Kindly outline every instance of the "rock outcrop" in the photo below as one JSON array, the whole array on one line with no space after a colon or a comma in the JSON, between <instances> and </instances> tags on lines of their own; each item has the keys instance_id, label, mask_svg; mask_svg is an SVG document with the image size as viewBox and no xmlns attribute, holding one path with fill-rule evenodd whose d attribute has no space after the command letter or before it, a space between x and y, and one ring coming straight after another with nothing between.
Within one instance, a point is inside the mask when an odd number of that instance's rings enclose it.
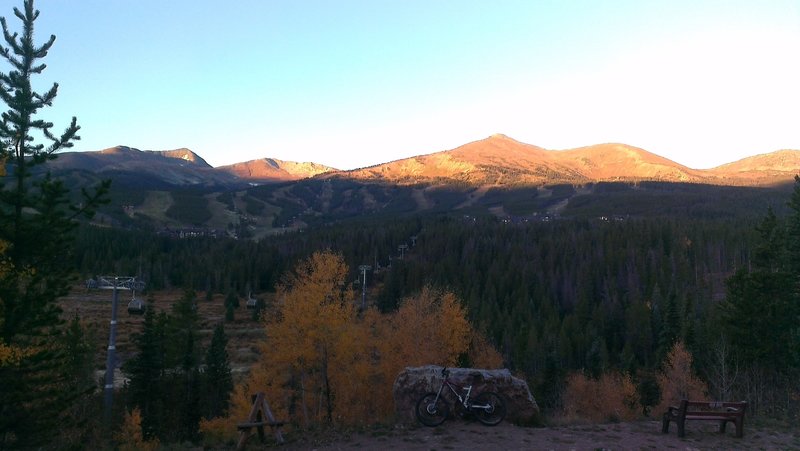
<instances>
[{"instance_id":1,"label":"rock outcrop","mask_svg":"<svg viewBox=\"0 0 800 451\"><path fill-rule=\"evenodd\" d=\"M450 368L450 381L463 386L473 385L471 397L485 391L493 391L499 393L507 402L507 413L506 420L513 423L526 425L535 423L538 419L539 409L525 381L512 375L508 369L491 370L468 368ZM442 367L429 365L421 367L412 368L408 367L398 375L393 386L393 393L397 418L401 422L416 422L414 410L418 400L424 393L438 390L442 382L441 371ZM451 392L448 398L452 404L454 397Z\"/></svg>"}]
</instances>

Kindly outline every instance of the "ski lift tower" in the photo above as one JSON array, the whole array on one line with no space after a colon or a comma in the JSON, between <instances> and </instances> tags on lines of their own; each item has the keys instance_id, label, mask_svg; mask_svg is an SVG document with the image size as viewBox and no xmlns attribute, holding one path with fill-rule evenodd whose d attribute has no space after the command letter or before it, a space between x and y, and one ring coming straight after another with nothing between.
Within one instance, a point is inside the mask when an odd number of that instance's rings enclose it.
<instances>
[{"instance_id":1,"label":"ski lift tower","mask_svg":"<svg viewBox=\"0 0 800 451\"><path fill-rule=\"evenodd\" d=\"M125 276L98 276L96 286L100 289L104 289L113 290L112 307L110 326L109 342L107 356L104 392L104 416L106 423L110 425L111 411L113 400L114 376L116 361L115 355L118 295L118 290L142 290L146 284L141 281L137 281L135 277Z\"/></svg>"},{"instance_id":2,"label":"ski lift tower","mask_svg":"<svg viewBox=\"0 0 800 451\"><path fill-rule=\"evenodd\" d=\"M359 268L362 274L363 279L362 286L362 293L361 310L364 311L366 307L365 301L366 279L366 272L372 269L371 265L360 265Z\"/></svg>"},{"instance_id":3,"label":"ski lift tower","mask_svg":"<svg viewBox=\"0 0 800 451\"><path fill-rule=\"evenodd\" d=\"M398 257L402 260L404 258L404 254L406 250L407 250L409 246L406 244L401 244L399 245L398 246L398 250L400 254L400 257Z\"/></svg>"}]
</instances>

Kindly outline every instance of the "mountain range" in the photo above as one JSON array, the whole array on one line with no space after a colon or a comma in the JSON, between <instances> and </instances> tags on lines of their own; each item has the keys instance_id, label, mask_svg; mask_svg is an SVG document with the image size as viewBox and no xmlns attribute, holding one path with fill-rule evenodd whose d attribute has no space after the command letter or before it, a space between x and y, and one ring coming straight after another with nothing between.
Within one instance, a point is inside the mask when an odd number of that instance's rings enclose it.
<instances>
[{"instance_id":1,"label":"mountain range","mask_svg":"<svg viewBox=\"0 0 800 451\"><path fill-rule=\"evenodd\" d=\"M61 171L89 171L100 174L131 176L137 174L144 179L156 178L160 185L234 185L243 183L256 184L294 181L316 176L345 178L364 181L378 181L401 184L412 184L450 181L475 185L541 185L555 183L589 183L593 182L651 180L745 186L762 186L791 180L800 170L800 150L783 150L750 157L706 170L692 169L637 147L615 143L601 144L565 150L550 150L520 142L501 134L496 134L485 139L469 143L454 149L412 157L354 170L340 170L313 162L295 162L269 158L258 159L214 168L193 151L184 148L164 151L145 151L125 146L119 146L95 152L64 152L51 165Z\"/></svg>"},{"instance_id":2,"label":"mountain range","mask_svg":"<svg viewBox=\"0 0 800 451\"><path fill-rule=\"evenodd\" d=\"M394 161L355 170L340 170L311 162L300 163L267 158L214 168L190 149L147 151L121 146L94 152L65 152L47 165L49 170L72 185L87 185L107 177L113 180L112 204L101 218L115 224L164 228L196 227L221 229L237 236L259 236L266 233L344 220L406 214L456 212L463 214L492 214L499 217L541 218L556 215L590 216L674 214L695 215L727 215L758 214L766 204L779 204L793 178L800 170L800 150L785 150L754 156L707 170L692 169L637 147L617 143L601 144L566 150L549 150L498 134L449 150Z\"/></svg>"}]
</instances>

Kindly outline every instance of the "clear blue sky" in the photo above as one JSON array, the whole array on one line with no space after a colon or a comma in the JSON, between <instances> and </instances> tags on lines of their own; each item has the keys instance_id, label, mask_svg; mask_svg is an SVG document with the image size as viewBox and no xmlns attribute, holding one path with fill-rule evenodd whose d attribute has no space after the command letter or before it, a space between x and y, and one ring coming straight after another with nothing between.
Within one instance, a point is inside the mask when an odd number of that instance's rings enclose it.
<instances>
[{"instance_id":1,"label":"clear blue sky","mask_svg":"<svg viewBox=\"0 0 800 451\"><path fill-rule=\"evenodd\" d=\"M98 150L120 144L150 150L190 147L214 166L267 157L320 163L348 169L451 148L497 133L554 150L606 142L633 144L693 168L711 167L747 156L787 148L800 149L800 2L760 0L584 1L561 0L489 1L404 0L237 1L183 0L39 0L38 40L57 34L41 83L60 82L60 96L44 116L61 129L74 114L83 128L76 150ZM0 12L15 30L19 28L11 9L23 2L2 0Z\"/></svg>"}]
</instances>

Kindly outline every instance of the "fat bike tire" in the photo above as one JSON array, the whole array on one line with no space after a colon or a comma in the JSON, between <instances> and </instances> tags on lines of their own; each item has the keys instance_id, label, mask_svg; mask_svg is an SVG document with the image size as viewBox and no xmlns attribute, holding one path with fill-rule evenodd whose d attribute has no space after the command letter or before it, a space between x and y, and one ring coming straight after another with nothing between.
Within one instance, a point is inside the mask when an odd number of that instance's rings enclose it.
<instances>
[{"instance_id":1,"label":"fat bike tire","mask_svg":"<svg viewBox=\"0 0 800 451\"><path fill-rule=\"evenodd\" d=\"M473 411L477 419L483 424L489 426L494 426L502 422L506 415L506 404L504 400L499 394L492 392L483 392L476 397L473 404Z\"/></svg>"},{"instance_id":2,"label":"fat bike tire","mask_svg":"<svg viewBox=\"0 0 800 451\"><path fill-rule=\"evenodd\" d=\"M421 424L430 427L434 427L443 423L449 415L449 407L446 401L441 397L437 398L437 394L433 392L429 392L421 397L416 404L415 413L418 420Z\"/></svg>"}]
</instances>

